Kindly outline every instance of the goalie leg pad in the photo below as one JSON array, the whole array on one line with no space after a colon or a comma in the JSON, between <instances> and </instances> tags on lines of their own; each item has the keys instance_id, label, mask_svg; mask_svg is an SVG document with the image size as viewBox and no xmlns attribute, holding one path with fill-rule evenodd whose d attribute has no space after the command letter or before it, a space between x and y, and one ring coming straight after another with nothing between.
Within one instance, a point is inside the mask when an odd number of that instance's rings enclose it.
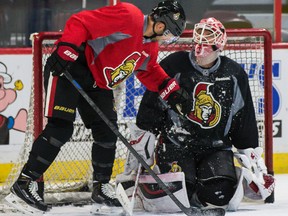
<instances>
[{"instance_id":1,"label":"goalie leg pad","mask_svg":"<svg viewBox=\"0 0 288 216\"><path fill-rule=\"evenodd\" d=\"M144 160L149 166L153 165L154 161L154 156L155 142L156 138L155 135L148 131L143 130L137 127L138 126L132 123L128 124L128 126L131 133L131 139L130 143L132 146L137 152ZM124 173L125 175L129 175L132 171L136 171L138 169L139 163L135 156L129 151L128 153L127 160L126 160Z\"/></svg>"},{"instance_id":2,"label":"goalie leg pad","mask_svg":"<svg viewBox=\"0 0 288 216\"><path fill-rule=\"evenodd\" d=\"M153 178L149 175L141 175L139 179L139 195L142 200L143 206L146 211L166 213L166 212L173 213L181 211L179 208L163 190L159 186ZM162 174L158 175L161 180L166 184L169 189L176 197L182 204L188 208L190 206L187 194L185 182L185 176L183 172L178 172L176 173L170 173Z\"/></svg>"},{"instance_id":3,"label":"goalie leg pad","mask_svg":"<svg viewBox=\"0 0 288 216\"><path fill-rule=\"evenodd\" d=\"M196 192L198 196L199 201L204 205L208 203L217 206L222 206L227 205L234 194L236 189L237 179L236 172L233 159L233 151L224 150L212 153L203 159L199 165L197 174L198 178L198 183L196 187Z\"/></svg>"},{"instance_id":4,"label":"goalie leg pad","mask_svg":"<svg viewBox=\"0 0 288 216\"><path fill-rule=\"evenodd\" d=\"M222 177L218 176L220 177L215 177L212 179L202 181L202 183L198 183L197 188L197 193L199 201L205 206L209 203L215 206L223 206L228 205L229 202L233 196L235 192L235 181L231 179L224 177Z\"/></svg>"},{"instance_id":5,"label":"goalie leg pad","mask_svg":"<svg viewBox=\"0 0 288 216\"><path fill-rule=\"evenodd\" d=\"M174 144L167 140L164 140L163 137L160 137L160 141L158 144L156 152L156 161L158 166L159 166L161 173L166 173L171 171L172 166L174 162L177 162L177 165L179 165L184 173L185 173L185 177L186 181L193 185L195 185L196 181L196 167L195 156L192 156L190 151Z\"/></svg>"},{"instance_id":6,"label":"goalie leg pad","mask_svg":"<svg viewBox=\"0 0 288 216\"><path fill-rule=\"evenodd\" d=\"M238 180L238 183L237 188L232 198L229 202L229 204L227 208L228 211L237 211L242 200L244 196L243 182L244 176L243 168L236 167L236 171Z\"/></svg>"}]
</instances>

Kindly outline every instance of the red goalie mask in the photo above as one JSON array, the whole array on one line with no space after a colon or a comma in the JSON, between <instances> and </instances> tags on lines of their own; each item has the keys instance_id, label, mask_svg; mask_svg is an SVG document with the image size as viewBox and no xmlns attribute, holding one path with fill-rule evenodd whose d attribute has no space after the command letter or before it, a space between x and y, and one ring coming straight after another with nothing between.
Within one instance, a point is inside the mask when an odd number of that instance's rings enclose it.
<instances>
[{"instance_id":1,"label":"red goalie mask","mask_svg":"<svg viewBox=\"0 0 288 216\"><path fill-rule=\"evenodd\" d=\"M223 50L225 45L227 41L227 37L226 33L225 28L222 23L218 20L212 17L206 19L202 19L199 23L195 24L193 34L193 40L195 44L195 56L199 58L205 58L205 61L204 59L200 59L200 60L206 62L204 63L209 63L213 61L218 57L220 52Z\"/></svg>"}]
</instances>

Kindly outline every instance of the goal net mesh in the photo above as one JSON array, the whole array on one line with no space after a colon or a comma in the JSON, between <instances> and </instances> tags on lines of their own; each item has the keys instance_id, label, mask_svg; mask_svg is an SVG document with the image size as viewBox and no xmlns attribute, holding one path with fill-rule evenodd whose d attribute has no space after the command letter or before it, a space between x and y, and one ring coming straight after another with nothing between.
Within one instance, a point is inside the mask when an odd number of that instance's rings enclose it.
<instances>
[{"instance_id":1,"label":"goal net mesh","mask_svg":"<svg viewBox=\"0 0 288 216\"><path fill-rule=\"evenodd\" d=\"M69 142L64 145L56 159L44 175L45 195L45 199L52 203L62 202L62 200L83 200L85 196L79 194L86 194L88 198L90 195L92 177L91 156L91 148L93 141L91 133L83 124L78 113L74 125L74 132ZM267 74L271 73L271 68L266 68L267 56L267 38L263 35L257 31L240 32L241 34L236 30L232 31L228 31L228 42L223 54L235 60L244 68L248 75L258 124L259 138L260 146L266 149L271 147L267 135L272 136L266 126L272 123L268 122L272 114L268 106L272 103L265 92L265 88L269 89L270 81L266 78ZM42 130L46 122L43 113L44 92L42 82L42 76L43 68L47 59L55 48L54 44L55 40L61 36L61 33L49 33L48 32L33 35L33 77L25 141L19 156L12 169L0 194L2 196L8 193L11 186L17 178L23 166L27 160L32 144L35 138ZM129 130L127 127L127 122L134 122L141 99L145 88L132 74L126 81L117 88L114 92L115 99L118 116L118 124L119 130L123 136L129 140ZM159 62L168 55L176 51L184 50L191 51L192 33L188 31L178 42L172 45L160 45L159 58ZM116 157L113 168L112 181L114 180L116 175L124 171L124 165L127 153L127 149L120 139L117 143ZM270 151L265 151L265 155L266 161L273 156L266 154Z\"/></svg>"}]
</instances>

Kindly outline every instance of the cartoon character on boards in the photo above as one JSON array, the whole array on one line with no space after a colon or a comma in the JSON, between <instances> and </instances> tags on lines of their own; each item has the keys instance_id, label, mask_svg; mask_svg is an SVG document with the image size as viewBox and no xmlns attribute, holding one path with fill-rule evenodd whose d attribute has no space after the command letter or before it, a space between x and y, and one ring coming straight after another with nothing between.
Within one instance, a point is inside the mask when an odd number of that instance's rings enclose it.
<instances>
[{"instance_id":1,"label":"cartoon character on boards","mask_svg":"<svg viewBox=\"0 0 288 216\"><path fill-rule=\"evenodd\" d=\"M9 130L13 129L21 132L25 132L26 129L27 111L26 109L20 109L15 117L9 116L10 117L5 116L2 112L4 112L7 108L9 106L15 101L17 97L17 92L15 91L20 91L24 88L22 81L18 80L14 82L14 88L5 88L6 85L12 82L12 78L10 74L7 73L7 67L4 63L0 62L0 145L3 144L9 144Z\"/></svg>"}]
</instances>

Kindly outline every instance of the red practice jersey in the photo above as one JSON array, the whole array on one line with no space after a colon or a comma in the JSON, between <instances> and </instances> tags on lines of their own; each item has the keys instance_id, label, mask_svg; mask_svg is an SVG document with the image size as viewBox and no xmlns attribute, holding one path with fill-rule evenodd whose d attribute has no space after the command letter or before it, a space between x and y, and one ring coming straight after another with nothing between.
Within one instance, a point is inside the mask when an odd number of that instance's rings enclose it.
<instances>
[{"instance_id":1,"label":"red practice jersey","mask_svg":"<svg viewBox=\"0 0 288 216\"><path fill-rule=\"evenodd\" d=\"M144 40L143 33L147 25L147 20L141 10L129 3L120 3L114 6L105 7L95 10L88 10L80 12L74 15L67 21L62 38L59 41L71 43L80 46L84 41L87 45L85 51L87 62L98 87L106 89L112 89L116 87L134 72L139 80L151 91L158 91L158 87L168 75L164 71L157 62L158 50L158 42Z\"/></svg>"}]
</instances>

